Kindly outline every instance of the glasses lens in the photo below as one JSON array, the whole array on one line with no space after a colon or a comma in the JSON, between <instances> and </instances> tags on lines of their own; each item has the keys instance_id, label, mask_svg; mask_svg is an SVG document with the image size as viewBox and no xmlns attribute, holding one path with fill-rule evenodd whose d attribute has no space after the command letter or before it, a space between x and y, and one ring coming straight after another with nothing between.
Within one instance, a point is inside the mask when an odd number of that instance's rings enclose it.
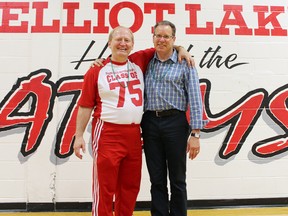
<instances>
[{"instance_id":1,"label":"glasses lens","mask_svg":"<svg viewBox=\"0 0 288 216\"><path fill-rule=\"evenodd\" d=\"M173 37L174 36L165 35L161 35L157 34L153 36L158 39L164 38L163 39L167 40Z\"/></svg>"}]
</instances>

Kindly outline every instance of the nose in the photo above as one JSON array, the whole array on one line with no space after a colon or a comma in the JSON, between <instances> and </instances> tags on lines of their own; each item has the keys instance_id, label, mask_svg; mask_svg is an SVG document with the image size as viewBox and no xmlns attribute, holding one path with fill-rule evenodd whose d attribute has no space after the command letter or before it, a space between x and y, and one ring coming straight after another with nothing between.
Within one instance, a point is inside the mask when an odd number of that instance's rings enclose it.
<instances>
[{"instance_id":1,"label":"nose","mask_svg":"<svg viewBox=\"0 0 288 216\"><path fill-rule=\"evenodd\" d=\"M125 40L123 39L121 39L120 42L120 44L125 44Z\"/></svg>"}]
</instances>

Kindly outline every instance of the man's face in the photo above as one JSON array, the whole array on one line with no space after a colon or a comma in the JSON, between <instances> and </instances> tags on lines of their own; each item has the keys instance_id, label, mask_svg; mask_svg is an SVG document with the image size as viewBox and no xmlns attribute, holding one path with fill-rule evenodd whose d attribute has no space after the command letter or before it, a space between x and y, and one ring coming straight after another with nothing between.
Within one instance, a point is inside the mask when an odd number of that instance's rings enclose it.
<instances>
[{"instance_id":1,"label":"man's face","mask_svg":"<svg viewBox=\"0 0 288 216\"><path fill-rule=\"evenodd\" d=\"M117 61L126 60L131 51L132 51L134 44L131 33L128 29L123 28L119 28L113 33L111 41L108 42L108 44L111 50L113 59Z\"/></svg>"},{"instance_id":2,"label":"man's face","mask_svg":"<svg viewBox=\"0 0 288 216\"><path fill-rule=\"evenodd\" d=\"M168 25L160 25L155 29L153 39L154 46L155 48L157 53L169 53L173 50L173 46L175 41L175 37L172 34L172 28Z\"/></svg>"}]
</instances>

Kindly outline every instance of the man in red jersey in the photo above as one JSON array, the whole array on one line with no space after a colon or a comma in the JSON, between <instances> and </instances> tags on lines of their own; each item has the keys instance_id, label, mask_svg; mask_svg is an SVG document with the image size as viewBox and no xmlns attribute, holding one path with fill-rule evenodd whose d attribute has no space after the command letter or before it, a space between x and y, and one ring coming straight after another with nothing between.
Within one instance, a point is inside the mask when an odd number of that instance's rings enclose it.
<instances>
[{"instance_id":1,"label":"man in red jersey","mask_svg":"<svg viewBox=\"0 0 288 216\"><path fill-rule=\"evenodd\" d=\"M84 77L84 82L81 97L79 101L79 108L77 118L74 150L77 157L82 158L80 151L81 147L85 153L85 142L83 136L86 127L93 111L92 131L93 167L93 205L92 210L93 216L113 216L113 200L115 195L115 206L114 210L116 216L132 216L140 185L142 160L142 151L140 129L140 123L143 112L143 91L144 87L143 72L148 64L154 53L154 49L149 49L145 51L141 52L130 61L128 57L134 45L134 40L133 33L127 28L119 26L112 31L109 36L108 45L112 52L112 56L104 62L104 66L91 68L87 72Z\"/></svg>"}]
</instances>

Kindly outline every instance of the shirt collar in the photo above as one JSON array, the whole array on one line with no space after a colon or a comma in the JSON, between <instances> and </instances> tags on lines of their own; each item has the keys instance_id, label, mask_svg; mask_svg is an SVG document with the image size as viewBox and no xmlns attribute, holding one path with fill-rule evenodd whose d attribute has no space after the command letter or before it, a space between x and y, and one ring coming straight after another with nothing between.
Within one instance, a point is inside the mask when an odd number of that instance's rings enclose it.
<instances>
[{"instance_id":1,"label":"shirt collar","mask_svg":"<svg viewBox=\"0 0 288 216\"><path fill-rule=\"evenodd\" d=\"M176 50L174 49L173 48L173 52L172 55L168 58L170 59L168 59L164 62L169 61L173 61L171 62L176 63L178 58L178 54ZM153 58L155 63L156 60L160 61L158 57L156 51Z\"/></svg>"}]
</instances>

